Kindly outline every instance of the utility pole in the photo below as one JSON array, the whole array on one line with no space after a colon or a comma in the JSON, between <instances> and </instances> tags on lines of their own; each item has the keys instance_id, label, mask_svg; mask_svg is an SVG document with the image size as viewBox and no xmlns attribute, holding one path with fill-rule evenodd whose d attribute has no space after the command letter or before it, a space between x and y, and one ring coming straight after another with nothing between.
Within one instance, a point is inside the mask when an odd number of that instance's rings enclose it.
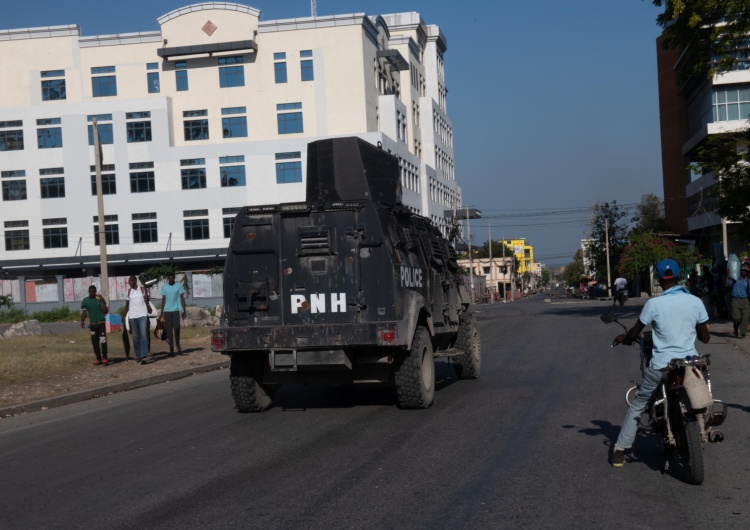
<instances>
[{"instance_id":1,"label":"utility pole","mask_svg":"<svg viewBox=\"0 0 750 530\"><path fill-rule=\"evenodd\" d=\"M469 210L470 209L466 208L466 214L468 237L468 245L470 265L470 303L474 303L475 299L474 290L473 265L473 255L471 242L471 238L469 216Z\"/></svg>"},{"instance_id":2,"label":"utility pole","mask_svg":"<svg viewBox=\"0 0 750 530\"><path fill-rule=\"evenodd\" d=\"M503 258L502 262L506 272L503 274L502 291L502 298L504 304L506 301L506 284L507 274L508 268L505 262L505 243L504 234L503 232L502 247L502 258Z\"/></svg>"},{"instance_id":3,"label":"utility pole","mask_svg":"<svg viewBox=\"0 0 750 530\"><path fill-rule=\"evenodd\" d=\"M98 230L99 236L100 256L101 270L100 275L102 284L101 287L101 292L107 304L110 304L108 286L108 269L106 243L106 237L104 217L103 195L101 174L102 164L102 155L100 139L98 133L98 123L97 118L93 118L93 130L95 154L95 174L97 194Z\"/></svg>"},{"instance_id":4,"label":"utility pole","mask_svg":"<svg viewBox=\"0 0 750 530\"><path fill-rule=\"evenodd\" d=\"M610 261L610 254L608 234L608 220L605 216L605 239L606 253L607 275L607 288L608 298L612 297L611 296L611 284Z\"/></svg>"},{"instance_id":5,"label":"utility pole","mask_svg":"<svg viewBox=\"0 0 750 530\"><path fill-rule=\"evenodd\" d=\"M490 303L494 303L494 291L496 283L495 282L495 269L492 258L492 247L491 224L488 228L488 238L489 256L490 278L490 286L487 286L490 293Z\"/></svg>"}]
</instances>

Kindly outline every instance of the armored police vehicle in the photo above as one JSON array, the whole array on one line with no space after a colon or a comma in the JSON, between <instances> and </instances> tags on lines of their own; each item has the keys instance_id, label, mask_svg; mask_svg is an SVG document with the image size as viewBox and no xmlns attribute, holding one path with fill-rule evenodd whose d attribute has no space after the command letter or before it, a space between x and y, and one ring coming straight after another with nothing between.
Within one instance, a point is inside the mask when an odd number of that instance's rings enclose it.
<instances>
[{"instance_id":1,"label":"armored police vehicle","mask_svg":"<svg viewBox=\"0 0 750 530\"><path fill-rule=\"evenodd\" d=\"M319 140L308 145L307 196L306 202L244 207L234 221L224 274L224 310L221 327L212 332L212 350L231 356L231 390L237 409L244 412L264 410L271 406L276 390L285 383L321 383L335 385L358 383L377 383L395 386L398 404L404 408L427 408L433 403L435 382L435 357L452 357L459 378L478 378L482 354L476 321L469 307L469 296L459 275L455 250L430 221L412 213L402 204L398 158L356 137Z\"/></svg>"}]
</instances>

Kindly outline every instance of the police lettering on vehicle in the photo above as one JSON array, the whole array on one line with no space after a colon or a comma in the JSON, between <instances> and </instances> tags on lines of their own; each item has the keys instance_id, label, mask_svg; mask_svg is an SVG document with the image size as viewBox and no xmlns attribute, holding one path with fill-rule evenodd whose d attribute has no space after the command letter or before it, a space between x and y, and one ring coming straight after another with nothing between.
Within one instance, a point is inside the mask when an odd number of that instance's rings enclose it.
<instances>
[{"instance_id":1,"label":"police lettering on vehicle","mask_svg":"<svg viewBox=\"0 0 750 530\"><path fill-rule=\"evenodd\" d=\"M423 287L423 273L422 269L409 267L401 266L400 270L401 284L402 287Z\"/></svg>"},{"instance_id":2,"label":"police lettering on vehicle","mask_svg":"<svg viewBox=\"0 0 750 530\"><path fill-rule=\"evenodd\" d=\"M327 308L326 301L326 293L314 293L310 294L309 304L305 295L297 294L291 295L291 314L298 314L300 309L305 310L309 308L311 313L324 313L329 312L333 313L342 312L346 312L346 293L330 293L329 297L330 303L330 309Z\"/></svg>"}]
</instances>

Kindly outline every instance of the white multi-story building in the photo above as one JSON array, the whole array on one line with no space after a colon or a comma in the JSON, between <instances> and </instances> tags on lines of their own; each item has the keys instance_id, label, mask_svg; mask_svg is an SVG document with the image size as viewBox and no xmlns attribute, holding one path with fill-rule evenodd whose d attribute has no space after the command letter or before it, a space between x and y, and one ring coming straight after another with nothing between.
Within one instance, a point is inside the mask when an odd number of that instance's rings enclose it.
<instances>
[{"instance_id":1,"label":"white multi-story building","mask_svg":"<svg viewBox=\"0 0 750 530\"><path fill-rule=\"evenodd\" d=\"M96 275L100 263L93 128L96 119L103 154L102 185L108 260L113 274L129 274L160 261L177 260L184 270L222 263L234 215L241 206L305 200L306 144L329 136L358 136L400 157L404 204L446 230L443 212L461 202L455 179L452 125L447 113L444 56L448 45L438 26L426 24L417 12L367 17L362 13L260 22L257 8L224 2L206 2L177 9L159 18L160 31L83 37L78 25L0 30L0 162L2 190L0 217L3 237L0 265L6 275Z\"/></svg>"}]
</instances>

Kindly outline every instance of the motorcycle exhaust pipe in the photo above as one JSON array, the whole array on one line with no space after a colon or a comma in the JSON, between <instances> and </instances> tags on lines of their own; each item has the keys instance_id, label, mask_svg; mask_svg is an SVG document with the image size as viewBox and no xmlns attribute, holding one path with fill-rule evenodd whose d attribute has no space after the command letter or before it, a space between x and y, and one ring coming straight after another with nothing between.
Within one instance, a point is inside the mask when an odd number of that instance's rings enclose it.
<instances>
[{"instance_id":1,"label":"motorcycle exhaust pipe","mask_svg":"<svg viewBox=\"0 0 750 530\"><path fill-rule=\"evenodd\" d=\"M708 441L712 443L720 443L724 441L724 434L720 431L712 431L708 433Z\"/></svg>"}]
</instances>

